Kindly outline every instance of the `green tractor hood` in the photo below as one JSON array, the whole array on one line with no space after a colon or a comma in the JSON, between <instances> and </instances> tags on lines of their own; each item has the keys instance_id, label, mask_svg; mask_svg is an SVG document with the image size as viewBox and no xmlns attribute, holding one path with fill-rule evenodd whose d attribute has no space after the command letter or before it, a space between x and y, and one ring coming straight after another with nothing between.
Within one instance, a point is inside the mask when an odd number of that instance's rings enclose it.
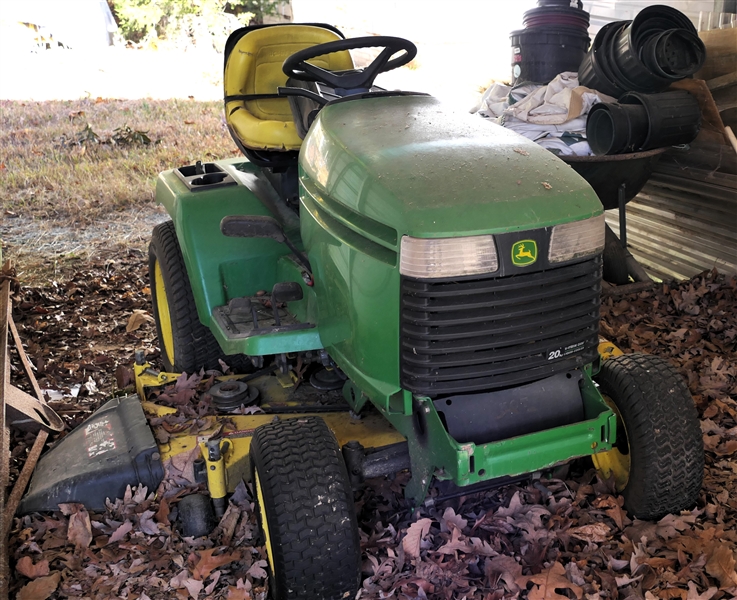
<instances>
[{"instance_id":1,"label":"green tractor hood","mask_svg":"<svg viewBox=\"0 0 737 600\"><path fill-rule=\"evenodd\" d=\"M417 94L336 102L322 110L305 140L300 155L301 179L308 193L317 194L368 219L361 229L378 229L374 232L390 244L399 235L422 237L451 237L515 231L544 227L594 216L603 210L591 187L567 165L545 149L511 131L475 116L451 111L435 98Z\"/></svg>"}]
</instances>

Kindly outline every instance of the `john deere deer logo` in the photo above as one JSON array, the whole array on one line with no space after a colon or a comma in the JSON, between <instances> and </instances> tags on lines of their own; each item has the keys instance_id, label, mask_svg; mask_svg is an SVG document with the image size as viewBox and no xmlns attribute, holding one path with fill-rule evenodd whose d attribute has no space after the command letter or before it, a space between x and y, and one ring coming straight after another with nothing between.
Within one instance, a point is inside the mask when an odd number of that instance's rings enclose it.
<instances>
[{"instance_id":1,"label":"john deere deer logo","mask_svg":"<svg viewBox=\"0 0 737 600\"><path fill-rule=\"evenodd\" d=\"M537 258L537 246L535 240L522 240L515 243L512 247L512 264L519 267L529 265L535 262Z\"/></svg>"}]
</instances>

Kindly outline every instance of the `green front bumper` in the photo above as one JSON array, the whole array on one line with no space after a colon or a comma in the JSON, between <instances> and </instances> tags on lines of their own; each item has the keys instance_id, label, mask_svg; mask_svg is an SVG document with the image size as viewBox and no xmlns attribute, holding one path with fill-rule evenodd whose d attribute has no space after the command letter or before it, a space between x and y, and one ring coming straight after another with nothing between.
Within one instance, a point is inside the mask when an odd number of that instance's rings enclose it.
<instances>
[{"instance_id":1,"label":"green front bumper","mask_svg":"<svg viewBox=\"0 0 737 600\"><path fill-rule=\"evenodd\" d=\"M432 478L451 481L458 486L466 486L503 477L511 477L542 470L571 459L611 450L616 440L616 416L603 400L589 373L584 373L582 391L585 421L485 444L460 443L450 436L430 399L416 396L412 399L410 411L394 412L388 407L380 407L383 413L408 440L412 465L412 478L405 493L417 503L424 499ZM417 420L422 420L422 435L417 435Z\"/></svg>"}]
</instances>

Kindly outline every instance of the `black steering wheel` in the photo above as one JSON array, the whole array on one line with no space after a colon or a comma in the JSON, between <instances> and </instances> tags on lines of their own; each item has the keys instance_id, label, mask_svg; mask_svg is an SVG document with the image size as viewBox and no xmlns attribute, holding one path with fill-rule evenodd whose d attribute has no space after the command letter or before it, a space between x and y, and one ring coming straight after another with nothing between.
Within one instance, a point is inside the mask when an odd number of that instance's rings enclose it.
<instances>
[{"instance_id":1,"label":"black steering wheel","mask_svg":"<svg viewBox=\"0 0 737 600\"><path fill-rule=\"evenodd\" d=\"M357 88L370 88L378 74L400 67L410 62L417 55L417 47L410 41L402 38L387 36L367 36L334 41L309 47L293 54L284 61L282 69L287 76L298 80L322 82L334 88L352 89ZM365 69L344 71L330 71L316 66L306 61L317 57L336 52L369 47L384 47L381 52ZM403 51L401 55L392 59L393 54Z\"/></svg>"}]
</instances>

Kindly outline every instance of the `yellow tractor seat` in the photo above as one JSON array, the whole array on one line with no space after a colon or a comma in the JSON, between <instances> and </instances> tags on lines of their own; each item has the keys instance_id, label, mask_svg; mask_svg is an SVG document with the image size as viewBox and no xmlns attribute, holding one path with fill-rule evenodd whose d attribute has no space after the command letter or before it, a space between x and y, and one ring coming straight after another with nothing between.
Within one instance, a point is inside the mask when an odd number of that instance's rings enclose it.
<instances>
[{"instance_id":1,"label":"yellow tractor seat","mask_svg":"<svg viewBox=\"0 0 737 600\"><path fill-rule=\"evenodd\" d=\"M302 141L297 132L288 100L277 96L277 88L286 85L287 77L282 70L283 61L295 52L311 46L342 39L340 34L330 28L314 25L290 25L258 26L233 33L226 49L224 85L226 122L235 140L248 150L291 151L299 150ZM348 50L318 57L310 62L327 70L347 70L355 68Z\"/></svg>"}]
</instances>

